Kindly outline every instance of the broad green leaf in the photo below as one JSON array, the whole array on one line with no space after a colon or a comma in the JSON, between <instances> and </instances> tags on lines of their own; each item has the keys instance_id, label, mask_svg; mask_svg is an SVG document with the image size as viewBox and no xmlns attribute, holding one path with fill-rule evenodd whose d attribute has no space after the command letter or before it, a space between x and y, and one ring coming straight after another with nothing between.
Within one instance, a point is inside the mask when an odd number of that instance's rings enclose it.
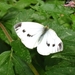
<instances>
[{"instance_id":1,"label":"broad green leaf","mask_svg":"<svg viewBox=\"0 0 75 75\"><path fill-rule=\"evenodd\" d=\"M10 51L7 51L0 54L0 74L5 75L16 75L14 73L12 60L10 55Z\"/></svg>"},{"instance_id":2,"label":"broad green leaf","mask_svg":"<svg viewBox=\"0 0 75 75\"><path fill-rule=\"evenodd\" d=\"M8 59L10 54L10 51L7 51L0 54L0 67L4 62L5 64L6 59Z\"/></svg>"},{"instance_id":3,"label":"broad green leaf","mask_svg":"<svg viewBox=\"0 0 75 75\"><path fill-rule=\"evenodd\" d=\"M30 9L28 10L24 10L19 12L16 16L14 20L16 23L26 21L32 21L32 16L34 12L34 10Z\"/></svg>"},{"instance_id":4,"label":"broad green leaf","mask_svg":"<svg viewBox=\"0 0 75 75\"><path fill-rule=\"evenodd\" d=\"M48 65L46 66L46 70L48 70L46 71L46 75L71 75L72 74L72 75L75 75L74 69L75 70L75 67L74 67L75 65L73 65L74 63L65 60L65 61L61 61L57 63L57 61L55 62L55 60L53 61L53 63L55 63L55 65L51 66ZM51 62L52 62L52 61Z\"/></svg>"},{"instance_id":5,"label":"broad green leaf","mask_svg":"<svg viewBox=\"0 0 75 75\"><path fill-rule=\"evenodd\" d=\"M45 10L45 11L48 11L48 12L53 13L55 12L55 13L58 13L59 14L59 13L62 13L62 12L66 14L66 13L69 14L72 13L73 11L64 7L64 6L62 6L62 4L59 3L59 4L56 4L54 1L53 3L44 3L41 5L41 9ZM58 3L58 2L57 2ZM54 3L55 3L55 4ZM64 10L64 11L63 11Z\"/></svg>"},{"instance_id":6,"label":"broad green leaf","mask_svg":"<svg viewBox=\"0 0 75 75\"><path fill-rule=\"evenodd\" d=\"M13 59L14 63L13 61L14 65L14 68L16 72L14 73L21 75L34 75L30 68L28 66L25 62L26 61L22 61L21 59L14 55Z\"/></svg>"},{"instance_id":7,"label":"broad green leaf","mask_svg":"<svg viewBox=\"0 0 75 75\"><path fill-rule=\"evenodd\" d=\"M46 20L46 16L39 13L40 12L35 12L32 16L32 17L35 21L42 22ZM39 20L39 18L40 18L40 19Z\"/></svg>"},{"instance_id":8,"label":"broad green leaf","mask_svg":"<svg viewBox=\"0 0 75 75\"><path fill-rule=\"evenodd\" d=\"M12 5L10 5L5 2L0 2L0 18L4 15L11 6Z\"/></svg>"},{"instance_id":9,"label":"broad green leaf","mask_svg":"<svg viewBox=\"0 0 75 75\"><path fill-rule=\"evenodd\" d=\"M21 40L17 40L12 42L12 47L16 55L17 55L22 59L29 63L31 62L31 57L29 52L27 48L25 48L25 46L19 41Z\"/></svg>"},{"instance_id":10,"label":"broad green leaf","mask_svg":"<svg viewBox=\"0 0 75 75\"><path fill-rule=\"evenodd\" d=\"M28 66L25 61L22 61L19 57L12 53L14 52L10 51L12 52L8 51L6 51L0 54L0 74L5 75L18 75L16 74L21 75L34 75L30 68Z\"/></svg>"},{"instance_id":11,"label":"broad green leaf","mask_svg":"<svg viewBox=\"0 0 75 75\"><path fill-rule=\"evenodd\" d=\"M37 0L20 0L15 2L15 6L14 7L21 9L22 9L28 6L32 3L33 3L33 4L37 2Z\"/></svg>"},{"instance_id":12,"label":"broad green leaf","mask_svg":"<svg viewBox=\"0 0 75 75\"><path fill-rule=\"evenodd\" d=\"M20 11L16 8L13 7L9 8L5 14L1 19L1 20L6 22L13 19L18 13Z\"/></svg>"}]
</instances>

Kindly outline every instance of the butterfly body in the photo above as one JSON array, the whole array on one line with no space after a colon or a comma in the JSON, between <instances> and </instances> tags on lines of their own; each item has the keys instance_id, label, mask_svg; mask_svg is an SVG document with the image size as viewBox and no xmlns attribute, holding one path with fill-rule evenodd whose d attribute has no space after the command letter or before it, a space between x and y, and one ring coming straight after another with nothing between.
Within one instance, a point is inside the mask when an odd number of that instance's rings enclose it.
<instances>
[{"instance_id":1,"label":"butterfly body","mask_svg":"<svg viewBox=\"0 0 75 75\"><path fill-rule=\"evenodd\" d=\"M47 28L49 27L44 27L44 26L38 23L32 22L21 22L17 24L14 26L14 28L18 36L21 40L22 42L27 48L32 49L36 47L37 47L37 52L42 55L50 55L48 54L59 52L63 50L63 44L61 40L57 35L54 30Z\"/></svg>"}]
</instances>

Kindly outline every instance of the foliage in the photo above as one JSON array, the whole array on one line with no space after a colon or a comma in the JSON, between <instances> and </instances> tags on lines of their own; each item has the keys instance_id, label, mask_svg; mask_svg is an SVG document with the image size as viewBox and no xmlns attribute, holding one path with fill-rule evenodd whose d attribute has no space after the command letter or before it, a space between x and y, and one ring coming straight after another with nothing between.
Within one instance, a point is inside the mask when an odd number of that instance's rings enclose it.
<instances>
[{"instance_id":1,"label":"foliage","mask_svg":"<svg viewBox=\"0 0 75 75\"><path fill-rule=\"evenodd\" d=\"M64 1L56 0L50 1L52 0L0 0L0 21L2 24L0 24L0 57L0 74L3 75L75 75L75 56L75 22L75 9L73 8L68 7L64 7ZM62 40L64 45L64 50L62 52L49 55L50 56L43 56L39 55L36 51L36 49L32 50L27 49L21 42L19 38L16 35L13 28L14 25L19 22L23 22L21 21L31 21L38 22L44 25L48 25L51 28L55 30L58 35ZM1 27L1 26L3 23L3 27ZM9 37L8 35L9 32Z\"/></svg>"}]
</instances>

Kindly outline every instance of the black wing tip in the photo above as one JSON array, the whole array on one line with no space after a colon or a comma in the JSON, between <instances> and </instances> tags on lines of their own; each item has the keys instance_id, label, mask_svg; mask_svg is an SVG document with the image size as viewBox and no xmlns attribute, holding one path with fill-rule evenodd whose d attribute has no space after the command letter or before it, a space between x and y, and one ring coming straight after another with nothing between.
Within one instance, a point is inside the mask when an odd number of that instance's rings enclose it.
<instances>
[{"instance_id":1,"label":"black wing tip","mask_svg":"<svg viewBox=\"0 0 75 75\"><path fill-rule=\"evenodd\" d=\"M59 50L62 51L63 49L63 43L61 42L57 45L59 46Z\"/></svg>"},{"instance_id":2,"label":"black wing tip","mask_svg":"<svg viewBox=\"0 0 75 75\"><path fill-rule=\"evenodd\" d=\"M21 22L17 24L14 26L15 29L19 27L21 27L22 23Z\"/></svg>"}]
</instances>

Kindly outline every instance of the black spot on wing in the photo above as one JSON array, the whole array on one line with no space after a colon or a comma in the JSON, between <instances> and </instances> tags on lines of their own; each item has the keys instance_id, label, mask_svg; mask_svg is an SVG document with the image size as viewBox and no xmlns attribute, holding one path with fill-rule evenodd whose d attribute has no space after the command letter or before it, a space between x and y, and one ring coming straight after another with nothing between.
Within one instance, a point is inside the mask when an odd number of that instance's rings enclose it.
<instances>
[{"instance_id":1,"label":"black spot on wing","mask_svg":"<svg viewBox=\"0 0 75 75\"><path fill-rule=\"evenodd\" d=\"M50 44L50 43L46 42L46 44L49 48ZM52 44L52 47L55 47L55 44Z\"/></svg>"},{"instance_id":2,"label":"black spot on wing","mask_svg":"<svg viewBox=\"0 0 75 75\"><path fill-rule=\"evenodd\" d=\"M52 44L52 47L56 46L54 45L56 44Z\"/></svg>"},{"instance_id":3,"label":"black spot on wing","mask_svg":"<svg viewBox=\"0 0 75 75\"><path fill-rule=\"evenodd\" d=\"M28 37L33 37L33 35L27 34Z\"/></svg>"},{"instance_id":4,"label":"black spot on wing","mask_svg":"<svg viewBox=\"0 0 75 75\"><path fill-rule=\"evenodd\" d=\"M49 48L50 44L47 42L46 43L46 44Z\"/></svg>"},{"instance_id":5,"label":"black spot on wing","mask_svg":"<svg viewBox=\"0 0 75 75\"><path fill-rule=\"evenodd\" d=\"M22 31L24 34L26 32L24 28Z\"/></svg>"}]
</instances>

